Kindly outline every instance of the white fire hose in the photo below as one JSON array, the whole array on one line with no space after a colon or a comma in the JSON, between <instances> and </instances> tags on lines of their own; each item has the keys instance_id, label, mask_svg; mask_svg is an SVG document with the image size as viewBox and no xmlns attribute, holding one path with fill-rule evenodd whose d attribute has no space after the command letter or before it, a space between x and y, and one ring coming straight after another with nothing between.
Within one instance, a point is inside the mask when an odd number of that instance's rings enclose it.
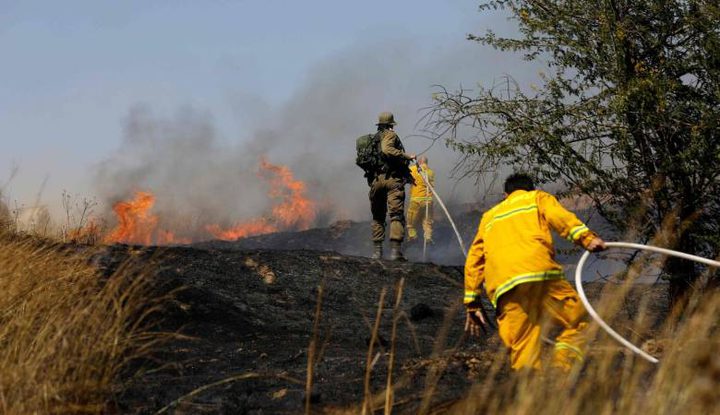
<instances>
[{"instance_id":1,"label":"white fire hose","mask_svg":"<svg viewBox=\"0 0 720 415\"><path fill-rule=\"evenodd\" d=\"M591 251L585 251L578 263L575 274L575 284L580 297L587 311L594 320L610 335L623 345L635 353L652 363L658 363L658 359L650 355L633 344L621 336L610 327L597 313L592 307L586 296L582 286L582 269ZM673 256L697 262L716 267L720 267L720 262L701 257L667 249L652 246L633 243L619 242L606 242L606 246L610 248L626 248L650 251L666 255Z\"/></svg>"},{"instance_id":2,"label":"white fire hose","mask_svg":"<svg viewBox=\"0 0 720 415\"><path fill-rule=\"evenodd\" d=\"M593 308L586 297L582 284L582 269L591 251L585 251L578 262L575 274L575 284L579 295L589 315L609 334L624 346L648 361L654 363L659 363L658 359L650 355L621 336L610 327L598 314ZM620 242L605 242L607 248L626 248L650 251L666 255L673 256L697 262L716 267L720 267L720 262L702 257L668 249L634 243ZM467 252L461 236L449 212L441 199L423 173L419 174L427 186L444 211L455 233L463 253L467 258ZM417 171L421 172L420 164Z\"/></svg>"},{"instance_id":3,"label":"white fire hose","mask_svg":"<svg viewBox=\"0 0 720 415\"><path fill-rule=\"evenodd\" d=\"M432 185L429 182L419 163L416 163L419 172L421 177L427 186L431 191L433 195L440 205L449 221L454 231L458 241L463 254L467 257L467 251L464 244L463 240L450 214L442 200L436 192Z\"/></svg>"}]
</instances>

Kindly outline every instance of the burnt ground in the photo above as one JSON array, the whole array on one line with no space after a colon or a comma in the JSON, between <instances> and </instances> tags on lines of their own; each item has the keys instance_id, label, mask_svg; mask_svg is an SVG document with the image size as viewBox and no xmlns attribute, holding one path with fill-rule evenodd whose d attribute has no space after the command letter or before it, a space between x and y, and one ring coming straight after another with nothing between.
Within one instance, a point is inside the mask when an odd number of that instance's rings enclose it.
<instances>
[{"instance_id":1,"label":"burnt ground","mask_svg":"<svg viewBox=\"0 0 720 415\"><path fill-rule=\"evenodd\" d=\"M363 399L363 382L373 326L381 291L387 290L375 348L371 387L375 393L384 389L392 337L393 303L397 282L404 280L396 342L394 379L400 382L395 399L395 413L416 413L429 385L437 384L430 403L437 408L462 396L473 382L478 382L497 355L505 353L493 331L483 339L462 341L463 314L460 306L462 274L460 266L443 266L430 263L395 263L339 254L331 251L241 249L184 247L146 248L118 245L106 248L98 261L108 274L129 261L154 274L155 297L174 292L174 300L166 302L162 312L156 316L156 330L181 334L157 346L151 358L134 362L125 375L124 388L116 394L117 413L154 413L188 394L192 395L169 407L169 413L253 413L258 414L299 413L303 411L309 348L314 333L317 338L312 398L313 412L321 413L343 408L356 408ZM322 286L321 314L317 330L313 330L319 291ZM436 373L438 363L446 369Z\"/></svg>"},{"instance_id":2,"label":"burnt ground","mask_svg":"<svg viewBox=\"0 0 720 415\"><path fill-rule=\"evenodd\" d=\"M357 409L363 399L368 353L381 292L386 290L378 333L372 356L371 389L376 394L385 388L392 341L393 304L398 282L405 281L399 308L393 377L397 383L394 409L395 413L416 413L424 397L431 396L430 406L442 412L444 404L461 398L473 383L479 382L495 359L505 360L506 353L493 329L481 339L463 339L464 314L461 307L463 256L448 221L438 218L428 257L422 263L422 243L404 246L410 263L397 263L367 259L371 249L369 222L340 221L327 228L262 235L231 242L209 241L183 247L146 248L118 245L105 248L98 261L108 274L128 261L153 274L156 299L172 292L174 300L165 302L163 311L155 316L156 331L180 334L156 347L152 356L129 367L115 400L118 413L151 414L169 406L168 413L274 414L303 412L309 355L316 356L311 397L313 413L334 412L338 409ZM477 211L466 211L455 218L467 246L471 241L481 214ZM558 241L560 263L575 264L579 251ZM319 293L322 286L321 312L316 331L314 325ZM589 284L588 295L597 296L603 284ZM662 310L661 290L655 290L657 309ZM499 376L507 376L508 368L503 366ZM588 268L588 276L596 273L592 264ZM310 352L313 337L317 346ZM492 317L492 306L485 305Z\"/></svg>"},{"instance_id":3,"label":"burnt ground","mask_svg":"<svg viewBox=\"0 0 720 415\"><path fill-rule=\"evenodd\" d=\"M130 258L133 262L146 263L157 270L158 295L177 289L176 301L166 306L159 330L182 333L192 338L175 339L164 344L154 353L154 359L136 363L131 371L141 366L147 366L117 398L118 411L125 413L152 413L197 388L237 375L256 373L266 377L239 380L206 390L177 406L178 413L297 413L303 410L308 357L320 285L322 289L321 315L317 330L318 346L312 398L315 410L352 406L362 400L366 360L381 291L387 290L375 349L379 354L372 373L372 387L375 392L385 387L390 346L395 285L403 278L404 284L400 307L402 313L397 332L395 377L403 377L396 401L409 400L395 408L413 412L425 387L425 374L435 347L444 352L461 340L463 315L458 306L461 299L461 270L457 267L409 263L401 264L315 251L223 251L192 248L143 248L116 246L109 248L102 261L108 273ZM466 359L458 359L442 377L435 401L439 402L459 397L471 382L475 367L459 364ZM498 341L495 336L459 347L455 354L483 355ZM449 327L446 345L436 343L442 327ZM294 378L304 383L298 384L286 378Z\"/></svg>"}]
</instances>

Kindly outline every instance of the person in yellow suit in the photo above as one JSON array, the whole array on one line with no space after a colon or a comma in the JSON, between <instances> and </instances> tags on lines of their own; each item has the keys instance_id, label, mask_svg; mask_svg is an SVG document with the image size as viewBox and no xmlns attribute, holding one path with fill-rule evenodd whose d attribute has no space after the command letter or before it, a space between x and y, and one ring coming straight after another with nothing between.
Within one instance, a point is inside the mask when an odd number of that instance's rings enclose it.
<instances>
[{"instance_id":1,"label":"person in yellow suit","mask_svg":"<svg viewBox=\"0 0 720 415\"><path fill-rule=\"evenodd\" d=\"M420 173L424 174L431 186L434 186L435 174L428 166L428 158L423 156L418 158L419 170L417 165L411 165L410 170L414 183L411 188L410 197L410 203L408 208L407 217L408 243L418 238L417 229L418 223L422 222L424 240L428 243L432 243L433 210L432 207L432 192L427 186Z\"/></svg>"},{"instance_id":2,"label":"person in yellow suit","mask_svg":"<svg viewBox=\"0 0 720 415\"><path fill-rule=\"evenodd\" d=\"M504 184L505 199L487 211L482 217L476 236L470 248L465 266L465 284L464 301L467 311L465 329L472 335L478 335L482 325L486 323L480 311L480 290L483 283L488 297L495 308L499 334L503 342L510 350L511 367L515 370L526 368L541 369L541 338L550 323L561 326L562 331L556 338L551 366L569 371L574 364L583 360L586 341L583 331L587 328L586 312L575 290L566 280L562 268L554 259L555 252L550 230L590 251L600 251L606 248L604 241L573 214L562 206L554 196L541 190L536 190L532 178L522 172L508 176Z\"/></svg>"}]
</instances>

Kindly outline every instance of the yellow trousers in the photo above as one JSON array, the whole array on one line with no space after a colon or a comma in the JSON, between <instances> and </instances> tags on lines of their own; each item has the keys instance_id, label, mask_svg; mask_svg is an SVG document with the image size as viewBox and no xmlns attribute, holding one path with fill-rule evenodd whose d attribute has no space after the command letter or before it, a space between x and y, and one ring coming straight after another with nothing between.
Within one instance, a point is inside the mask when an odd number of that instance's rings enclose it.
<instances>
[{"instance_id":1,"label":"yellow trousers","mask_svg":"<svg viewBox=\"0 0 720 415\"><path fill-rule=\"evenodd\" d=\"M417 238L417 230L418 222L422 221L423 233L424 239L428 240L432 240L433 213L432 202L431 200L416 200L415 198L411 198L407 213L407 220L408 238L411 240Z\"/></svg>"},{"instance_id":2,"label":"yellow trousers","mask_svg":"<svg viewBox=\"0 0 720 415\"><path fill-rule=\"evenodd\" d=\"M563 331L555 338L554 355L551 365L568 372L574 364L583 360L586 341L584 334L587 324L584 320L586 312L576 292L565 279L525 283L519 285L499 298L497 319L500 336L506 346L510 348L511 367L515 370L524 368L541 369L541 337L551 325L559 325Z\"/></svg>"}]
</instances>

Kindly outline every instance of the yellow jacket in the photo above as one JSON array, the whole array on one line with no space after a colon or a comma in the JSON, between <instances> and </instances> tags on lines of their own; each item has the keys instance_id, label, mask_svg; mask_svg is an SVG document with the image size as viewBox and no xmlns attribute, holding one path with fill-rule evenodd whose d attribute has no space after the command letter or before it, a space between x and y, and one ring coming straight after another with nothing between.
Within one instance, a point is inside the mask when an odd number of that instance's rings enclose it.
<instances>
[{"instance_id":1,"label":"yellow jacket","mask_svg":"<svg viewBox=\"0 0 720 415\"><path fill-rule=\"evenodd\" d=\"M432 200L432 192L427 187L425 182L418 171L417 165L414 164L409 168L415 184L411 187L411 200ZM426 176L431 186L434 186L434 172L425 165L422 167L422 171Z\"/></svg>"},{"instance_id":2,"label":"yellow jacket","mask_svg":"<svg viewBox=\"0 0 720 415\"><path fill-rule=\"evenodd\" d=\"M470 248L465 266L465 288L464 303L471 310L479 307L480 287L483 282L488 296L495 308L500 297L518 285L523 283L564 278L562 268L554 259L555 253L550 229L556 230L560 236L580 245L586 247L596 235L571 212L565 209L554 196L540 190L529 191L517 190L510 194L506 199L489 210L483 215L475 238Z\"/></svg>"}]
</instances>

